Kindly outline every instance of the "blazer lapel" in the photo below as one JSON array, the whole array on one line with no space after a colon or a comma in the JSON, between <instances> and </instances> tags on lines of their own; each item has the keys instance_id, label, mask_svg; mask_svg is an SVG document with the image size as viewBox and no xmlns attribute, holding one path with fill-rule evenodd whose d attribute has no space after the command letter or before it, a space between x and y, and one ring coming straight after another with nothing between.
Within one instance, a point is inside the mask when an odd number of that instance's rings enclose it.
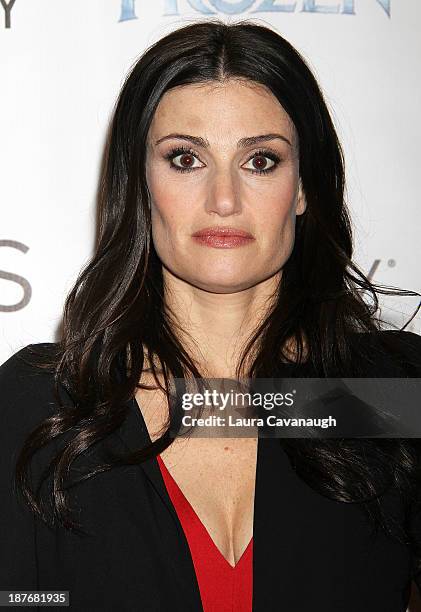
<instances>
[{"instance_id":1,"label":"blazer lapel","mask_svg":"<svg viewBox=\"0 0 421 612\"><path fill-rule=\"evenodd\" d=\"M165 556L172 567L174 578L178 585L178 592L182 593L183 598L183 609L193 612L203 612L199 587L189 546L179 518L166 488L156 457L153 457L142 462L138 466L143 472L161 500L166 510L171 516L171 523L175 528L170 530L165 529L163 540L166 546ZM144 419L135 398L128 401L129 409L126 420L115 434L129 451L136 451L149 445L151 441ZM147 503L144 493L139 486L137 492L139 499L139 503ZM174 610L179 610L174 604Z\"/></svg>"}]
</instances>

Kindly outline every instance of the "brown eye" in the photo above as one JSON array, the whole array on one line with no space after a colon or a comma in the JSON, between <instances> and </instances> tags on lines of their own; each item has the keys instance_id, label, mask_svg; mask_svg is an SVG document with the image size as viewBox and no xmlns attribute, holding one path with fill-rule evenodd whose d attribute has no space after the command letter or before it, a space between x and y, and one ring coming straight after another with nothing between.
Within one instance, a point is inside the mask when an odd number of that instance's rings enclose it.
<instances>
[{"instance_id":1,"label":"brown eye","mask_svg":"<svg viewBox=\"0 0 421 612\"><path fill-rule=\"evenodd\" d=\"M202 167L199 165L194 165L194 161L198 161L196 157L192 153L188 152L183 152L176 155L171 158L171 163L172 167L178 170L183 171L187 171Z\"/></svg>"},{"instance_id":2,"label":"brown eye","mask_svg":"<svg viewBox=\"0 0 421 612\"><path fill-rule=\"evenodd\" d=\"M266 168L267 164L268 163L266 158L263 156L255 156L252 161L255 168L259 170Z\"/></svg>"},{"instance_id":3,"label":"brown eye","mask_svg":"<svg viewBox=\"0 0 421 612\"><path fill-rule=\"evenodd\" d=\"M163 157L170 162L170 166L171 168L180 172L186 172L195 170L203 166L199 165L194 165L195 161L199 162L198 158L194 151L188 149L184 149L184 147L178 147L173 149Z\"/></svg>"},{"instance_id":4,"label":"brown eye","mask_svg":"<svg viewBox=\"0 0 421 612\"><path fill-rule=\"evenodd\" d=\"M245 168L249 170L253 173L260 174L264 174L273 171L277 167L281 160L278 156L271 152L262 152L257 152L251 157L247 163L252 165L252 167Z\"/></svg>"},{"instance_id":5,"label":"brown eye","mask_svg":"<svg viewBox=\"0 0 421 612\"><path fill-rule=\"evenodd\" d=\"M186 153L179 156L180 158L180 162L182 166L186 166L189 167L193 165L194 163L194 158L191 154L187 153Z\"/></svg>"}]
</instances>

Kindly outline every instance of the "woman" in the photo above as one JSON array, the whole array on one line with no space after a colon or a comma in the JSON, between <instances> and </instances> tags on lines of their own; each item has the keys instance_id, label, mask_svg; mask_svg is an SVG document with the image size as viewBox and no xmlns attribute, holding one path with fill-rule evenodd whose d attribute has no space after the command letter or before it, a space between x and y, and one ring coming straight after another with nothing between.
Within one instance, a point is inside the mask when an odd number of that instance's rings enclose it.
<instances>
[{"instance_id":1,"label":"woman","mask_svg":"<svg viewBox=\"0 0 421 612\"><path fill-rule=\"evenodd\" d=\"M94 256L82 272L66 301L61 342L28 345L0 367L2 406L2 514L0 584L2 590L67 590L73 610L212 611L405 611L412 577L420 582L421 513L418 509L418 443L407 439L287 439L172 437L180 425L181 406L170 402L171 382L182 378L383 377L416 377L421 375L421 338L411 332L382 330L375 288L352 261L352 232L344 197L344 168L341 148L320 90L306 63L287 41L270 29L249 22L227 25L216 20L184 26L161 39L140 57L124 84L112 119L101 181L98 243ZM361 288L373 298L372 306L362 297Z\"/></svg>"}]
</instances>

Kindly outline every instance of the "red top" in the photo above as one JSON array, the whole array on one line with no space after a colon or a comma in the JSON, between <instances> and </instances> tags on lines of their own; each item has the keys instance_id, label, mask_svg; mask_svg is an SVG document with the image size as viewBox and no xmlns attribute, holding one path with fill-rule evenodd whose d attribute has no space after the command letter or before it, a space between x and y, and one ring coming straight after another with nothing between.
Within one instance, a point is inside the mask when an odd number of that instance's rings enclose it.
<instances>
[{"instance_id":1,"label":"red top","mask_svg":"<svg viewBox=\"0 0 421 612\"><path fill-rule=\"evenodd\" d=\"M253 538L234 567L226 560L213 541L204 525L166 467L159 454L157 458L165 484L186 536L192 557L200 592L204 612L252 612L253 544Z\"/></svg>"}]
</instances>

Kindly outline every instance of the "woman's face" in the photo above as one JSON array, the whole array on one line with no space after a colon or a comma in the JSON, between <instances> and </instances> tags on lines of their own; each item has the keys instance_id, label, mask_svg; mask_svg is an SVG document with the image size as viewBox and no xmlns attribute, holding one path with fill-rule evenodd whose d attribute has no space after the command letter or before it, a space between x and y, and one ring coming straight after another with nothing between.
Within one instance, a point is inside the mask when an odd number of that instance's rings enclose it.
<instances>
[{"instance_id":1,"label":"woman's face","mask_svg":"<svg viewBox=\"0 0 421 612\"><path fill-rule=\"evenodd\" d=\"M258 84L231 80L224 83L214 83L177 87L164 94L158 106L149 131L147 147L147 181L152 199L152 236L155 248L165 270L194 286L214 293L229 293L247 289L279 273L294 248L295 216L305 211L305 202L299 180L298 140L294 125L273 94ZM230 246L221 241L211 244L196 239L191 236L203 228L228 227L247 231L253 237L238 246Z\"/></svg>"}]
</instances>

